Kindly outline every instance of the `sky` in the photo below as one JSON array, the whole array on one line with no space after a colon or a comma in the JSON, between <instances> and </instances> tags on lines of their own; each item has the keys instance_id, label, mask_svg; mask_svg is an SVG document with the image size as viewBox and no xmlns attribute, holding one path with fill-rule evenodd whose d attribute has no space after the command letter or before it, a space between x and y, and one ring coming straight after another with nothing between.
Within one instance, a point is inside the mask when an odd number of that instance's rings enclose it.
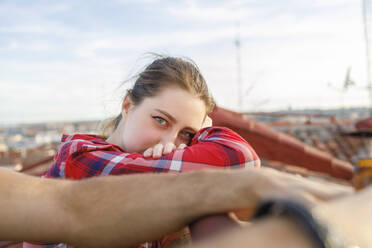
<instances>
[{"instance_id":1,"label":"sky","mask_svg":"<svg viewBox=\"0 0 372 248\"><path fill-rule=\"evenodd\" d=\"M367 89L367 70L361 2L357 0L208 0L201 1L191 0L170 1L150 0L108 0L104 1L54 0L0 0L0 124L28 122L63 121L102 119L118 114L121 100L130 83L122 83L140 71L151 59L147 53L152 52L174 56L184 56L192 59L198 64L218 105L232 110L250 112L288 109L353 107L371 105ZM342 90L347 69L350 68L350 78L357 84L346 91ZM238 87L238 53L240 57L242 87ZM241 45L239 54L234 43L238 36ZM238 104L239 95L243 96L242 105Z\"/></svg>"}]
</instances>

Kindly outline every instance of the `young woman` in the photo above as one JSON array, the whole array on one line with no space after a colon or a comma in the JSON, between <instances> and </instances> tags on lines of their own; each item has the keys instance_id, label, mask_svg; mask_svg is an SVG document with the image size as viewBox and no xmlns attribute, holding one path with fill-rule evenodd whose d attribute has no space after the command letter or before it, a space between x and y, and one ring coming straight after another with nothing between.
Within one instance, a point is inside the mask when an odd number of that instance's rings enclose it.
<instances>
[{"instance_id":1,"label":"young woman","mask_svg":"<svg viewBox=\"0 0 372 248\"><path fill-rule=\"evenodd\" d=\"M209 168L226 168L259 167L260 161L256 153L246 141L233 131L222 127L213 127L208 116L214 106L214 102L209 92L205 81L196 65L190 61L184 59L171 57L159 57L144 69L138 76L132 89L128 90L123 100L121 113L110 123L105 127L103 136L79 134L62 136L62 144L57 153L53 164L44 177L57 177L73 179L80 179L93 176L124 174L146 172L179 172ZM159 242L153 242L149 247L160 247Z\"/></svg>"},{"instance_id":2,"label":"young woman","mask_svg":"<svg viewBox=\"0 0 372 248\"><path fill-rule=\"evenodd\" d=\"M121 114L104 128L104 137L93 135L78 134L69 136L65 135L62 138L62 144L55 158L55 162L46 174L46 177L57 177L77 179L98 175L121 174L140 172L166 172L170 171L179 172L213 167L228 168L232 167L261 166L257 155L248 143L236 133L226 128L220 127L208 127L208 114L214 108L214 102L209 92L205 81L195 64L184 59L169 57L162 57L155 60L140 73L132 89L128 90L123 100Z\"/></svg>"}]
</instances>

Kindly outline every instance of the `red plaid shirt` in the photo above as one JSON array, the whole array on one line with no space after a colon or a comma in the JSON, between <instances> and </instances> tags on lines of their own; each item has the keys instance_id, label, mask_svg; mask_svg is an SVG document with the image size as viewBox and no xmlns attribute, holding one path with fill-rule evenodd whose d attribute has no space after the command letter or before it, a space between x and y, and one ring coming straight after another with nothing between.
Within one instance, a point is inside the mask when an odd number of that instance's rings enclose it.
<instances>
[{"instance_id":1,"label":"red plaid shirt","mask_svg":"<svg viewBox=\"0 0 372 248\"><path fill-rule=\"evenodd\" d=\"M241 137L230 129L219 127L211 127L200 130L194 137L189 146L184 149L174 151L157 159L149 158L145 158L142 154L136 153L127 153L118 146L108 143L100 137L95 135L78 134L72 135L63 135L62 140L62 144L55 156L55 160L50 169L46 172L45 177L58 177L74 179L80 179L93 176L104 175L114 175L147 172L166 172L170 171L177 172L196 170L204 168L243 168L247 166L260 166L260 161L257 155L250 145Z\"/></svg>"},{"instance_id":2,"label":"red plaid shirt","mask_svg":"<svg viewBox=\"0 0 372 248\"><path fill-rule=\"evenodd\" d=\"M45 174L45 177L57 177L75 179L80 179L93 176L125 174L147 172L179 172L195 170L206 168L243 168L249 166L260 167L260 161L257 155L250 145L241 137L230 129L222 127L211 127L200 130L194 137L189 146L184 149L174 151L157 159L149 158L145 158L142 154L136 153L127 153L117 146L106 142L102 137L95 135L78 134L72 135L63 135L62 139L62 143L54 159L54 163ZM141 247L160 247L160 242L156 241L151 243L147 243Z\"/></svg>"}]
</instances>

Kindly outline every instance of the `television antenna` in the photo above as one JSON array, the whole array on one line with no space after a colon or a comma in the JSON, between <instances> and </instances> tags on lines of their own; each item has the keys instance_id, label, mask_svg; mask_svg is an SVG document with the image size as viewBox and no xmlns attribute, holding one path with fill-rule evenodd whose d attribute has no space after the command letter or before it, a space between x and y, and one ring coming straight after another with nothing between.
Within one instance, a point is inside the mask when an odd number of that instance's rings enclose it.
<instances>
[{"instance_id":1,"label":"television antenna","mask_svg":"<svg viewBox=\"0 0 372 248\"><path fill-rule=\"evenodd\" d=\"M366 63L367 84L367 89L369 94L370 106L370 113L372 116L372 92L371 71L370 51L369 26L369 20L368 16L371 9L371 1L369 0L362 0L362 11L363 15L364 35L365 40L366 56Z\"/></svg>"}]
</instances>

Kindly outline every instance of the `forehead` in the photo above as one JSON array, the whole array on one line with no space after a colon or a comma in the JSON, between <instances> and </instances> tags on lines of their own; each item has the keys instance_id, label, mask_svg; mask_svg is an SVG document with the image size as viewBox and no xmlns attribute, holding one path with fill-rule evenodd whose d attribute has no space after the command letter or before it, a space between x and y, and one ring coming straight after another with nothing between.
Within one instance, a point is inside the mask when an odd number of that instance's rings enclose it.
<instances>
[{"instance_id":1,"label":"forehead","mask_svg":"<svg viewBox=\"0 0 372 248\"><path fill-rule=\"evenodd\" d=\"M149 97L145 98L141 104L143 108L150 111L154 111L157 109L159 109L166 112L176 119L176 121L189 126L197 128L201 125L204 120L206 113L206 107L204 102L198 97L192 94L185 90L178 87L168 87L153 97Z\"/></svg>"}]
</instances>

